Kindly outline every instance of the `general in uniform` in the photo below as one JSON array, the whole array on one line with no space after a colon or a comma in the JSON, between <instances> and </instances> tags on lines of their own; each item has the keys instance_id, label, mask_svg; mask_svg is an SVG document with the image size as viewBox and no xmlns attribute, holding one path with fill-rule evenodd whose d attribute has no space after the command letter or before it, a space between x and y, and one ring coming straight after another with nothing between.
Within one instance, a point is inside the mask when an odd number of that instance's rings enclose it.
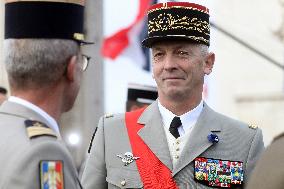
<instances>
[{"instance_id":1,"label":"general in uniform","mask_svg":"<svg viewBox=\"0 0 284 189\"><path fill-rule=\"evenodd\" d=\"M82 178L82 185L87 189L143 188L150 189L155 188L172 189L243 188L260 154L264 148L262 132L259 128L233 119L218 113L211 109L202 98L202 92L204 80L204 76L211 73L216 55L208 51L210 34L209 11L206 7L188 2L170 2L152 5L148 12L148 36L141 44L152 49L152 58L153 75L157 84L158 94L158 99L145 108L123 114L103 116L98 125L98 130L95 135Z\"/></svg>"}]
</instances>

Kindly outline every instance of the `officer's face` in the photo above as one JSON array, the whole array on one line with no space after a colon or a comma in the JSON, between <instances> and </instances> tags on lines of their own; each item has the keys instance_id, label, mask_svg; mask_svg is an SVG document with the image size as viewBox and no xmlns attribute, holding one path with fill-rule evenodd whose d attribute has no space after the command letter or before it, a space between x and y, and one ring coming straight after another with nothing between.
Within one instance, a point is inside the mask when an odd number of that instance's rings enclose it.
<instances>
[{"instance_id":1,"label":"officer's face","mask_svg":"<svg viewBox=\"0 0 284 189\"><path fill-rule=\"evenodd\" d=\"M195 95L201 95L203 87L204 74L210 74L214 62L209 64L208 61L207 53L202 52L201 45L193 44L186 42L175 41L177 42L170 41L172 42L161 42L154 44L152 48L153 60L153 74L157 84L159 94L159 98L171 100L175 99L175 100L179 99L188 98Z\"/></svg>"}]
</instances>

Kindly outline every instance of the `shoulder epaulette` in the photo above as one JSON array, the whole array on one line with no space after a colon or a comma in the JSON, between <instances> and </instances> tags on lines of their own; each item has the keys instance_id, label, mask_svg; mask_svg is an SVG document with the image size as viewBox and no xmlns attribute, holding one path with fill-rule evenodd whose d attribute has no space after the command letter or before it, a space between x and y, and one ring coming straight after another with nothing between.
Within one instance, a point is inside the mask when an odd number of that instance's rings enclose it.
<instances>
[{"instance_id":1,"label":"shoulder epaulette","mask_svg":"<svg viewBox=\"0 0 284 189\"><path fill-rule=\"evenodd\" d=\"M254 129L254 130L258 128L258 126L253 124L248 124L248 126L250 129Z\"/></svg>"},{"instance_id":2,"label":"shoulder epaulette","mask_svg":"<svg viewBox=\"0 0 284 189\"><path fill-rule=\"evenodd\" d=\"M33 138L34 137L46 135L50 136L57 137L56 133L53 130L43 123L38 121L32 120L25 120L25 123L24 121L27 131L27 135L28 133L29 138Z\"/></svg>"},{"instance_id":3,"label":"shoulder epaulette","mask_svg":"<svg viewBox=\"0 0 284 189\"><path fill-rule=\"evenodd\" d=\"M104 117L106 118L110 118L114 116L113 114L105 114Z\"/></svg>"}]
</instances>

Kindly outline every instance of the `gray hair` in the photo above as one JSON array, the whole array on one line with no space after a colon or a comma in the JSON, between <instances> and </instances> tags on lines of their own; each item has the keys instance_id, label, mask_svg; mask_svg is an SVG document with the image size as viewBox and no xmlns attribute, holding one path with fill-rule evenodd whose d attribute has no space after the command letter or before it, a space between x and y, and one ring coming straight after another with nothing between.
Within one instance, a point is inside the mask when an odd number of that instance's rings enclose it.
<instances>
[{"instance_id":1,"label":"gray hair","mask_svg":"<svg viewBox=\"0 0 284 189\"><path fill-rule=\"evenodd\" d=\"M71 40L53 39L6 39L4 42L4 60L8 74L9 81L12 88L19 89L25 89L37 87L50 85L59 79L64 73L69 59L73 56L79 54L79 46L76 42Z\"/></svg>"},{"instance_id":2,"label":"gray hair","mask_svg":"<svg viewBox=\"0 0 284 189\"><path fill-rule=\"evenodd\" d=\"M208 46L203 44L199 44L200 49L202 57L203 56L207 56L209 52L209 47Z\"/></svg>"}]
</instances>

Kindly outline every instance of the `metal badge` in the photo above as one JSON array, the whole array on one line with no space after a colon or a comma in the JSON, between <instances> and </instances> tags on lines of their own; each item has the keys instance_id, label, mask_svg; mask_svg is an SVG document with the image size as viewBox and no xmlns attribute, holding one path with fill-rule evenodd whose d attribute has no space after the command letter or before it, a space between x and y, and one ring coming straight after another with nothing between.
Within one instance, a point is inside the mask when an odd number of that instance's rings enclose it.
<instances>
[{"instance_id":1,"label":"metal badge","mask_svg":"<svg viewBox=\"0 0 284 189\"><path fill-rule=\"evenodd\" d=\"M253 124L249 124L248 126L251 130L252 129L256 130L258 127L258 126Z\"/></svg>"},{"instance_id":2,"label":"metal badge","mask_svg":"<svg viewBox=\"0 0 284 189\"><path fill-rule=\"evenodd\" d=\"M125 156L119 155L116 156L120 158L121 158L121 159L124 164L124 166L126 166L133 162L133 161L138 159L141 157L134 157L132 153L131 152L127 152L123 155Z\"/></svg>"}]
</instances>

